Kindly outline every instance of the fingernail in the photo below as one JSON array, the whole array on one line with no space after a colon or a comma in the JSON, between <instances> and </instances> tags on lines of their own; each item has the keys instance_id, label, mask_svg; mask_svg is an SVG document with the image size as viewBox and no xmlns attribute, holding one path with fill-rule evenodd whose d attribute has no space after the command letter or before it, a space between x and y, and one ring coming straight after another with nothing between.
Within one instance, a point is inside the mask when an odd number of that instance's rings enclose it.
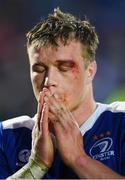
<instances>
[{"instance_id":1,"label":"fingernail","mask_svg":"<svg viewBox=\"0 0 125 180\"><path fill-rule=\"evenodd\" d=\"M48 90L48 89L44 87L43 90L43 92L47 92Z\"/></svg>"},{"instance_id":2,"label":"fingernail","mask_svg":"<svg viewBox=\"0 0 125 180\"><path fill-rule=\"evenodd\" d=\"M40 91L39 95L40 97L43 93L44 92Z\"/></svg>"},{"instance_id":3,"label":"fingernail","mask_svg":"<svg viewBox=\"0 0 125 180\"><path fill-rule=\"evenodd\" d=\"M48 80L48 76L47 78L46 76L44 85L47 86Z\"/></svg>"}]
</instances>

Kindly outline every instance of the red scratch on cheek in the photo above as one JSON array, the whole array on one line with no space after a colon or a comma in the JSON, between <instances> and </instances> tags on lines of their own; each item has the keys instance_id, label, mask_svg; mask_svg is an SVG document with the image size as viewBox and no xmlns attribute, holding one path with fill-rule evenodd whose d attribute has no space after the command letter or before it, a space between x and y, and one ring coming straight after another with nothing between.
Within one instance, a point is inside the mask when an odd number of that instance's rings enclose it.
<instances>
[{"instance_id":1,"label":"red scratch on cheek","mask_svg":"<svg viewBox=\"0 0 125 180\"><path fill-rule=\"evenodd\" d=\"M74 66L76 67L73 67L72 72L74 80L75 78L76 80L79 76L79 72L78 67Z\"/></svg>"},{"instance_id":2,"label":"red scratch on cheek","mask_svg":"<svg viewBox=\"0 0 125 180\"><path fill-rule=\"evenodd\" d=\"M73 78L75 78L75 79L79 77L79 68L77 64L73 61L71 61L70 64L72 75L73 73Z\"/></svg>"}]
</instances>

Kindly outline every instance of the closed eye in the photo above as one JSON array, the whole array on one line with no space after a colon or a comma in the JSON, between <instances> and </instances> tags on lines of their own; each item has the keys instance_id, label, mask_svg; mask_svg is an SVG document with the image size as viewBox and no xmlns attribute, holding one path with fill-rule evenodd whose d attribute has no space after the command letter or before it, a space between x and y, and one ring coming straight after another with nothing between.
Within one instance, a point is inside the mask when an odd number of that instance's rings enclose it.
<instances>
[{"instance_id":1,"label":"closed eye","mask_svg":"<svg viewBox=\"0 0 125 180\"><path fill-rule=\"evenodd\" d=\"M58 69L61 71L65 72L71 70L74 66L74 62L70 61L67 62L67 61L63 62L60 62L58 65Z\"/></svg>"},{"instance_id":2,"label":"closed eye","mask_svg":"<svg viewBox=\"0 0 125 180\"><path fill-rule=\"evenodd\" d=\"M45 70L46 72L46 67L38 64L34 64L32 67L32 71L34 72L43 73Z\"/></svg>"}]
</instances>

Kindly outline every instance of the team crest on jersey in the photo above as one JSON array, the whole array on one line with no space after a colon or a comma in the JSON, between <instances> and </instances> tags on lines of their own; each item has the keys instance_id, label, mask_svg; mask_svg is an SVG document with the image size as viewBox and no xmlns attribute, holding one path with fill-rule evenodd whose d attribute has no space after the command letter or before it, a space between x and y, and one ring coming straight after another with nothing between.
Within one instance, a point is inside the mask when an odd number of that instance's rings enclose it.
<instances>
[{"instance_id":1,"label":"team crest on jersey","mask_svg":"<svg viewBox=\"0 0 125 180\"><path fill-rule=\"evenodd\" d=\"M93 146L91 147L90 152L89 151L91 157L94 159L102 161L105 160L110 159L111 156L114 156L114 150L112 150L113 141L112 138L108 137L104 137L106 138L103 138L95 142Z\"/></svg>"},{"instance_id":2,"label":"team crest on jersey","mask_svg":"<svg viewBox=\"0 0 125 180\"><path fill-rule=\"evenodd\" d=\"M23 164L26 164L28 161L29 157L31 153L31 151L27 149L25 149L21 150L18 154L18 161L19 161L16 165L21 167L25 165Z\"/></svg>"}]
</instances>

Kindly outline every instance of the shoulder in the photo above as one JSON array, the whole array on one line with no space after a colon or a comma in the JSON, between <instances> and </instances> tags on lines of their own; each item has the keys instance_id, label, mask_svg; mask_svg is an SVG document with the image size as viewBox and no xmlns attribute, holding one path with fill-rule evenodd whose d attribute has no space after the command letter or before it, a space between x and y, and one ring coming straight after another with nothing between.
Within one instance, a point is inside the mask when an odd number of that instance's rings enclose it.
<instances>
[{"instance_id":1,"label":"shoulder","mask_svg":"<svg viewBox=\"0 0 125 180\"><path fill-rule=\"evenodd\" d=\"M23 140L24 140L25 136L31 136L31 132L35 123L35 117L32 118L26 115L22 116L21 116L6 120L0 123L0 148L3 149L7 149L11 147L15 147L15 143L18 143L18 139Z\"/></svg>"},{"instance_id":2,"label":"shoulder","mask_svg":"<svg viewBox=\"0 0 125 180\"><path fill-rule=\"evenodd\" d=\"M84 122L83 123L80 127L80 130L83 136L88 130L89 130L93 128L94 127L102 127L104 124L105 128L107 126L112 126L112 128L115 124L117 127L118 123L119 123L124 125L125 127L125 102L114 102L110 104L106 104L100 103L97 102L96 104L96 108L94 112L90 115L88 119Z\"/></svg>"},{"instance_id":3,"label":"shoulder","mask_svg":"<svg viewBox=\"0 0 125 180\"><path fill-rule=\"evenodd\" d=\"M99 120L102 122L109 124L113 127L116 125L116 127L119 123L119 126L124 125L125 127L125 102L116 101L118 102L114 102L110 104L106 104L105 107L105 109L100 113Z\"/></svg>"},{"instance_id":4,"label":"shoulder","mask_svg":"<svg viewBox=\"0 0 125 180\"><path fill-rule=\"evenodd\" d=\"M110 119L114 120L115 119L119 119L117 120L124 119L125 121L125 102L117 101L118 102L114 102L110 104L100 104L100 107L103 107L101 108L100 109L99 112L100 116L99 114L99 118L103 118L108 120L107 121Z\"/></svg>"},{"instance_id":5,"label":"shoulder","mask_svg":"<svg viewBox=\"0 0 125 180\"><path fill-rule=\"evenodd\" d=\"M125 113L125 102L124 102L116 101L118 102L114 102L108 105L107 106L108 110L114 112L121 112Z\"/></svg>"},{"instance_id":6,"label":"shoulder","mask_svg":"<svg viewBox=\"0 0 125 180\"><path fill-rule=\"evenodd\" d=\"M123 113L124 115L125 111L125 102L117 101L115 102L111 102L113 103L107 104L97 103L97 107L96 112L99 116L100 115L103 113L107 112L116 113L114 114L119 113Z\"/></svg>"},{"instance_id":7,"label":"shoulder","mask_svg":"<svg viewBox=\"0 0 125 180\"><path fill-rule=\"evenodd\" d=\"M35 121L35 116L32 118L26 115L22 116L21 116L6 120L1 123L1 127L5 130L6 129L15 129L23 127L25 128L32 129L34 125Z\"/></svg>"}]
</instances>

